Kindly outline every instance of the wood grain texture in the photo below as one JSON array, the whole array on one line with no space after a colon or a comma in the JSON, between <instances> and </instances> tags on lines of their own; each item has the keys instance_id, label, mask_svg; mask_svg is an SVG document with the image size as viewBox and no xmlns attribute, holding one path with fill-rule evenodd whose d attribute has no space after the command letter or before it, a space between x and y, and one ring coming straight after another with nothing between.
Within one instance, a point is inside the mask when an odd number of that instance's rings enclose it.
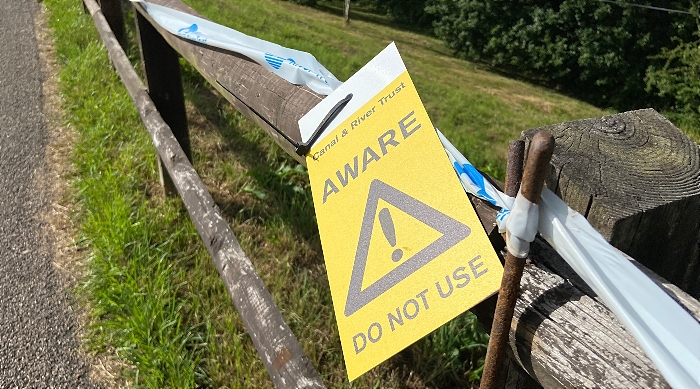
<instances>
[{"instance_id":1,"label":"wood grain texture","mask_svg":"<svg viewBox=\"0 0 700 389\"><path fill-rule=\"evenodd\" d=\"M544 388L668 388L666 382L632 337L585 283L547 243L538 238L532 245L528 264L525 268L521 284L521 290L511 327L509 341L511 358L534 378ZM693 316L700 321L700 302L628 257L634 263ZM502 384L506 388L525 388L536 387L535 383L525 379L510 366ZM487 232L495 219L495 210L476 197L471 199ZM492 297L472 309L487 329L493 317L495 301Z\"/></svg>"},{"instance_id":2,"label":"wood grain texture","mask_svg":"<svg viewBox=\"0 0 700 389\"><path fill-rule=\"evenodd\" d=\"M636 341L585 284L545 242L538 240L533 244L532 257L533 265L526 268L522 283L522 293L517 307L511 334L511 341L515 356L522 366L545 387L588 388L664 388L669 386L652 363L639 347ZM697 301L684 294L687 311L695 313L694 317L698 320L697 310L700 306ZM651 278L664 289L668 291L663 280L657 276Z\"/></svg>"},{"instance_id":3,"label":"wood grain texture","mask_svg":"<svg viewBox=\"0 0 700 389\"><path fill-rule=\"evenodd\" d=\"M509 344L514 360L544 387L591 388L607 387L632 388L663 388L668 386L649 360L612 314L595 296L556 253L543 242L537 240L533 245L529 264L525 269L522 286L510 332ZM145 89L124 57L113 60L133 98L159 152L173 176L202 237L214 260L250 333L260 335L251 336L276 385L291 387L321 387L321 382L286 325L263 285L186 158L148 99ZM239 92L246 105L216 87L237 107L268 131L290 155L295 155L289 144L271 128L269 122L296 139L299 135L296 121L322 98L307 90L287 84L246 59L196 45L168 35L166 39L183 56L194 63L214 86L217 80ZM649 275L698 319L700 312L700 303L649 271ZM496 211L478 199L471 199L476 205L482 223L495 244L502 245L493 223ZM523 382L521 374L506 377L506 382L521 387L537 387L532 381ZM117 52L115 39L107 37L105 41L113 58ZM186 7L175 1L157 0L161 4L187 11ZM477 315L487 323L490 310L486 307ZM94 14L101 34L107 23L97 21L100 15ZM488 300L475 310L488 304Z\"/></svg>"},{"instance_id":4,"label":"wood grain texture","mask_svg":"<svg viewBox=\"0 0 700 389\"><path fill-rule=\"evenodd\" d=\"M516 306L515 315L511 325L509 361L501 384L502 388L533 388L541 385L546 388L610 387L615 388L668 388L666 382L632 337L585 283L547 243L538 239L533 244L521 285L521 294ZM632 259L628 258L700 322L700 302ZM478 198L469 196L485 229L498 252L505 247L495 226L496 208ZM496 301L494 296L471 309L477 316L484 327L489 331ZM538 381L531 381L518 372L518 368L523 368Z\"/></svg>"},{"instance_id":5,"label":"wood grain texture","mask_svg":"<svg viewBox=\"0 0 700 389\"><path fill-rule=\"evenodd\" d=\"M574 209L583 215L610 243L695 297L700 297L700 199L700 150L696 144L662 116L651 108L608 116L552 125L524 132L523 136L527 141L540 129L548 129L556 137L556 148L547 185Z\"/></svg>"},{"instance_id":6,"label":"wood grain texture","mask_svg":"<svg viewBox=\"0 0 700 389\"><path fill-rule=\"evenodd\" d=\"M170 129L160 115L142 83L118 43L94 0L85 0L111 59L129 93L156 148L176 187L199 234L208 250L252 340L275 386L279 388L323 388L322 380L304 353L300 345L283 318L272 297L243 251L234 235Z\"/></svg>"},{"instance_id":7,"label":"wood grain texture","mask_svg":"<svg viewBox=\"0 0 700 389\"><path fill-rule=\"evenodd\" d=\"M173 35L156 25L156 29L175 50L191 64L230 102L242 113L261 127L288 153L303 165L306 161L301 157L297 156L292 145L272 128L274 126L296 141L301 141L298 120L319 103L324 96L317 94L306 87L294 85L265 69L260 65L241 55L212 47L195 43ZM194 10L177 0L155 0L151 2L201 17ZM134 4L135 10L152 22L152 20L139 4ZM218 84L217 81L239 97L234 97Z\"/></svg>"}]
</instances>

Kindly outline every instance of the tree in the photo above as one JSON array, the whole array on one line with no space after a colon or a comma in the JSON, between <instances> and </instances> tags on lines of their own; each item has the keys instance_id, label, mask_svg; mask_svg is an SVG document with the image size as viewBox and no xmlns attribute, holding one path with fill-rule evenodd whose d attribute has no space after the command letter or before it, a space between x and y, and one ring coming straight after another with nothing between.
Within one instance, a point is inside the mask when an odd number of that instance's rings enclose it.
<instances>
[{"instance_id":1,"label":"tree","mask_svg":"<svg viewBox=\"0 0 700 389\"><path fill-rule=\"evenodd\" d=\"M349 18L350 4L350 0L345 0L344 7L344 24L347 26L349 23Z\"/></svg>"},{"instance_id":2,"label":"tree","mask_svg":"<svg viewBox=\"0 0 700 389\"><path fill-rule=\"evenodd\" d=\"M646 78L647 91L654 93L663 99L663 105L659 107L665 110L664 115L678 126L695 135L696 140L700 139L700 20L696 34L696 40L689 42L684 42L679 39L675 39L677 45L672 48L664 48L655 59L664 60L662 64L650 66L647 71Z\"/></svg>"},{"instance_id":3,"label":"tree","mask_svg":"<svg viewBox=\"0 0 700 389\"><path fill-rule=\"evenodd\" d=\"M663 48L672 46L672 36L689 37L694 27L693 16L674 14L633 7L625 3L615 4L586 0L515 0L506 2L497 0L431 0L425 10L435 16L434 28L436 35L445 41L460 56L470 60L483 61L492 66L553 85L599 105L609 105L620 109L636 107L653 101L654 95L646 92L644 80L647 68L654 60L648 57L658 54ZM666 6L688 9L688 1L671 1Z\"/></svg>"}]
</instances>

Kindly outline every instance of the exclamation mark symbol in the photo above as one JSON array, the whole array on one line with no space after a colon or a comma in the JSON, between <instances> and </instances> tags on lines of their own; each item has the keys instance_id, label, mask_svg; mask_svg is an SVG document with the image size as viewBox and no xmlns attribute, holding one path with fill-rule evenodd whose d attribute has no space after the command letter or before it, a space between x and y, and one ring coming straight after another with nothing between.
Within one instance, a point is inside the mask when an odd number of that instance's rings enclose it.
<instances>
[{"instance_id":1,"label":"exclamation mark symbol","mask_svg":"<svg viewBox=\"0 0 700 389\"><path fill-rule=\"evenodd\" d=\"M385 236L392 247L396 247L396 237L394 224L389 210L388 208L384 208L380 210L380 211L378 216L382 230ZM393 251L392 256L392 260L396 262L400 261L403 255L403 251L399 248L398 248Z\"/></svg>"}]
</instances>

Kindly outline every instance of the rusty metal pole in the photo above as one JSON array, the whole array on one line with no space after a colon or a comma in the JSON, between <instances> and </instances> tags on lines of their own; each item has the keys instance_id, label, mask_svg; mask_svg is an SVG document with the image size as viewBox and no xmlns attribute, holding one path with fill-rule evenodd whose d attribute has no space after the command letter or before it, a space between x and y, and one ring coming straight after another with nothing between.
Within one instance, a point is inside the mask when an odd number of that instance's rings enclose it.
<instances>
[{"instance_id":1,"label":"rusty metal pole","mask_svg":"<svg viewBox=\"0 0 700 389\"><path fill-rule=\"evenodd\" d=\"M518 258L509 253L506 258L502 282L499 293L490 336L480 388L485 389L495 389L498 383L502 366L505 358L511 324L525 262L525 258ZM542 131L535 135L530 144L527 161L524 170L521 191L522 195L529 201L533 203L539 203L543 185L554 148L554 139L548 131Z\"/></svg>"},{"instance_id":2,"label":"rusty metal pole","mask_svg":"<svg viewBox=\"0 0 700 389\"><path fill-rule=\"evenodd\" d=\"M509 142L508 157L506 171L506 175L504 189L505 194L512 197L516 196L522 182L525 142L521 140L513 140Z\"/></svg>"}]
</instances>

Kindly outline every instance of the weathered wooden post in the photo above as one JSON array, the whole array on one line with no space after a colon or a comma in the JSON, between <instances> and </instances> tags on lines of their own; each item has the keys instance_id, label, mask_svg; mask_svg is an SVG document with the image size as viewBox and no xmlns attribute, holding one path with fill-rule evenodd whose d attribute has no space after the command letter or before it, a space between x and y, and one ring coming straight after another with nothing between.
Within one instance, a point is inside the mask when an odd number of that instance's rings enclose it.
<instances>
[{"instance_id":1,"label":"weathered wooden post","mask_svg":"<svg viewBox=\"0 0 700 389\"><path fill-rule=\"evenodd\" d=\"M349 23L349 16L350 4L350 0L345 0L344 7L344 24L346 27Z\"/></svg>"},{"instance_id":2,"label":"weathered wooden post","mask_svg":"<svg viewBox=\"0 0 700 389\"><path fill-rule=\"evenodd\" d=\"M126 50L127 46L126 35L125 31L121 0L100 0L100 7L113 33L124 50Z\"/></svg>"},{"instance_id":3,"label":"weathered wooden post","mask_svg":"<svg viewBox=\"0 0 700 389\"><path fill-rule=\"evenodd\" d=\"M525 267L508 341L510 362L506 388L532 388L536 383L523 384L527 377L523 374L510 376L511 368L523 369L545 388L585 388L610 387L646 389L669 387L636 342L585 283L547 244L538 238L531 247L531 263ZM266 72L261 66L244 58L186 40L171 34L156 25L162 36L208 80L233 105L262 128L290 155L303 163L290 139L300 141L298 120L323 98ZM216 249L213 256L233 296L238 296L238 290L246 290L247 285L239 283L238 270L221 258L238 252ZM687 310L700 321L700 302L647 270L643 270ZM270 362L273 368L269 370L274 382L280 376L277 361L287 361L282 369L292 366L311 367L307 360L296 365L287 359L287 351L292 350L292 355L299 355L288 346L275 356L264 350L280 350L265 343L259 350L263 363ZM482 223L495 245L502 239L493 226L497 211L488 203L472 198ZM197 13L178 0L150 0L155 3L168 6L191 14ZM248 299L232 297L239 311L247 311ZM477 313L488 328L494 311L493 307L484 314ZM213 200L207 199L194 213L208 210ZM221 246L205 231L202 239L216 243L208 248ZM144 121L149 122L155 114L143 109ZM255 333L260 324L246 324L249 333ZM258 337L253 341L264 342L278 338ZM141 7L135 7L146 19L150 18ZM241 315L252 320L260 318L256 315ZM129 67L128 61L124 59L120 67ZM487 299L484 303L495 303L495 299ZM178 169L187 164L175 164ZM206 223L204 231L211 229Z\"/></svg>"},{"instance_id":4,"label":"weathered wooden post","mask_svg":"<svg viewBox=\"0 0 700 389\"><path fill-rule=\"evenodd\" d=\"M557 141L551 164L552 170L546 184L574 209L586 217L592 225L613 245L696 298L700 297L700 151L697 144L652 108L608 116L552 125L524 132L523 137L529 141L537 131L545 129L551 132Z\"/></svg>"},{"instance_id":5,"label":"weathered wooden post","mask_svg":"<svg viewBox=\"0 0 700 389\"><path fill-rule=\"evenodd\" d=\"M190 163L187 156L146 91L146 87L136 73L124 52L119 45L95 0L85 0L85 4L91 14L113 64L129 94L159 154L163 159L165 168L172 172L183 202L229 293L245 328L276 388L324 388L322 380L284 319L275 302L240 245L227 222L222 216L212 197Z\"/></svg>"},{"instance_id":6,"label":"weathered wooden post","mask_svg":"<svg viewBox=\"0 0 700 389\"><path fill-rule=\"evenodd\" d=\"M190 162L192 162L192 158L181 76L178 55L150 23L140 13L135 12L137 32L142 62L150 96L164 120L168 124ZM159 158L159 169L161 182L167 195L178 195L175 187L167 172L163 167L163 163Z\"/></svg>"}]
</instances>

